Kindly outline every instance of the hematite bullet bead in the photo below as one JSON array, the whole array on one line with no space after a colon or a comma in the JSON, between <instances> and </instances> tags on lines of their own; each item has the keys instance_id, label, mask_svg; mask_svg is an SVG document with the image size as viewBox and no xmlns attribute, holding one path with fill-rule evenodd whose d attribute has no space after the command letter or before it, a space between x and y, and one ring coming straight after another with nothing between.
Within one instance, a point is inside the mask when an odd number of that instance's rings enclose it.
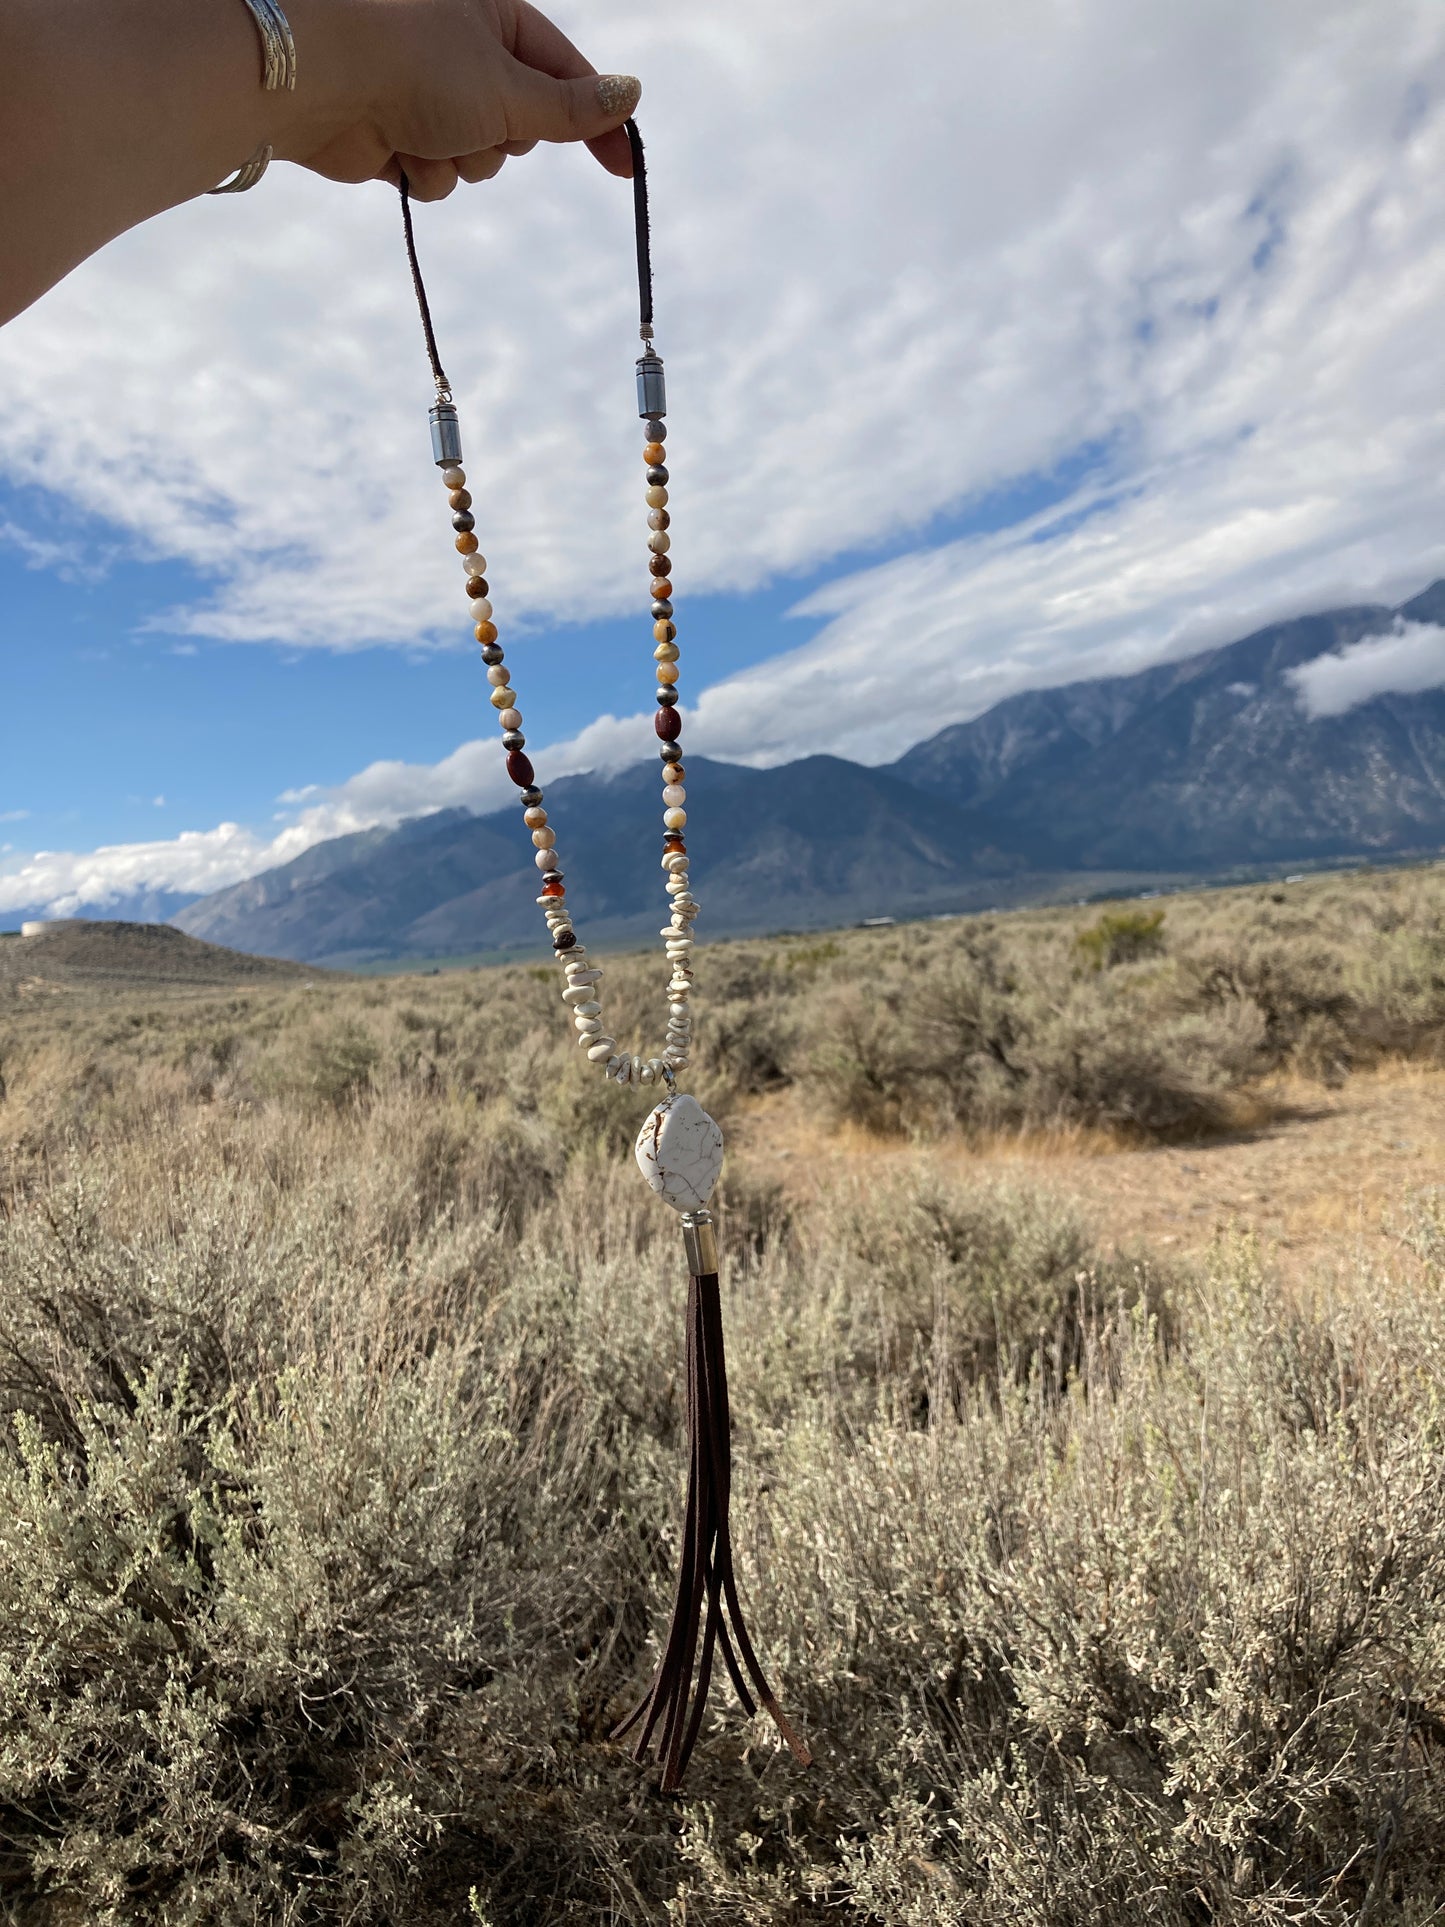
<instances>
[{"instance_id":1,"label":"hematite bullet bead","mask_svg":"<svg viewBox=\"0 0 1445 1927\"><path fill-rule=\"evenodd\" d=\"M661 442L665 440L666 432L666 424L661 418L654 418L646 421L644 425L644 431L649 441L654 442Z\"/></svg>"},{"instance_id":2,"label":"hematite bullet bead","mask_svg":"<svg viewBox=\"0 0 1445 1927\"><path fill-rule=\"evenodd\" d=\"M436 465L444 469L458 465L462 460L462 451L457 410L451 402L439 402L429 410L433 454Z\"/></svg>"},{"instance_id":3,"label":"hematite bullet bead","mask_svg":"<svg viewBox=\"0 0 1445 1927\"><path fill-rule=\"evenodd\" d=\"M468 511L462 510L453 515L452 522L453 528L460 532L469 532L475 528L475 517Z\"/></svg>"},{"instance_id":4,"label":"hematite bullet bead","mask_svg":"<svg viewBox=\"0 0 1445 1927\"><path fill-rule=\"evenodd\" d=\"M670 620L674 613L672 601L668 599L662 599L653 601L651 612L654 620Z\"/></svg>"},{"instance_id":5,"label":"hematite bullet bead","mask_svg":"<svg viewBox=\"0 0 1445 1927\"><path fill-rule=\"evenodd\" d=\"M661 358L651 348L636 362L638 407L639 417L649 421L662 418L667 411L664 368Z\"/></svg>"},{"instance_id":6,"label":"hematite bullet bead","mask_svg":"<svg viewBox=\"0 0 1445 1927\"><path fill-rule=\"evenodd\" d=\"M522 790L520 800L526 808L537 808L543 801L543 792L540 787L530 786Z\"/></svg>"},{"instance_id":7,"label":"hematite bullet bead","mask_svg":"<svg viewBox=\"0 0 1445 1927\"><path fill-rule=\"evenodd\" d=\"M505 749L509 751L519 751L525 747L526 739L524 734L519 730L509 730L504 732L501 740Z\"/></svg>"},{"instance_id":8,"label":"hematite bullet bead","mask_svg":"<svg viewBox=\"0 0 1445 1927\"><path fill-rule=\"evenodd\" d=\"M483 662L489 666L500 665L504 659L504 653L499 644L493 643L483 646L481 653Z\"/></svg>"},{"instance_id":9,"label":"hematite bullet bead","mask_svg":"<svg viewBox=\"0 0 1445 1927\"><path fill-rule=\"evenodd\" d=\"M666 486L669 480L669 472L665 465L658 464L647 467L646 478L649 486Z\"/></svg>"},{"instance_id":10,"label":"hematite bullet bead","mask_svg":"<svg viewBox=\"0 0 1445 1927\"><path fill-rule=\"evenodd\" d=\"M662 687L657 690L656 699L659 705L668 708L675 706L679 700L676 690L671 687Z\"/></svg>"}]
</instances>

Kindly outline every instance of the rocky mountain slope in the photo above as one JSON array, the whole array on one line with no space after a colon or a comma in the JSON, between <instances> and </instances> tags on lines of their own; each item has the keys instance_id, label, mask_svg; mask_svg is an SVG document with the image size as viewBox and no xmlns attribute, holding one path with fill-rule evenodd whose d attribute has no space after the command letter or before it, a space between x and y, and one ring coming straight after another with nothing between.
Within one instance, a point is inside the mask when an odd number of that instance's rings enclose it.
<instances>
[{"instance_id":1,"label":"rocky mountain slope","mask_svg":"<svg viewBox=\"0 0 1445 1927\"><path fill-rule=\"evenodd\" d=\"M1445 690L1377 696L1335 716L1308 716L1291 672L1405 621L1445 625L1445 582L1397 609L1368 605L1271 625L1235 643L1130 676L1020 694L920 745L890 768L870 769L823 755L765 771L689 758L689 781L698 805L690 841L708 935L816 927L880 915L910 916L1211 874L1242 866L1393 854L1445 846ZM536 875L512 809L478 818L458 809L323 844L290 863L188 906L173 921L199 938L272 955L342 964L537 948ZM598 941L645 941L658 926L657 767L652 761L613 775L575 776L547 788L578 919Z\"/></svg>"},{"instance_id":2,"label":"rocky mountain slope","mask_svg":"<svg viewBox=\"0 0 1445 1927\"><path fill-rule=\"evenodd\" d=\"M1397 609L1367 605L1272 625L1238 642L1127 678L1104 679L1008 698L980 717L942 732L901 759L894 772L949 802L982 811L1001 835L1028 845L1043 837L1070 867L1182 868L1196 873L1238 864L1400 851L1445 843L1445 690L1378 696L1337 716L1307 717L1291 672L1319 657L1388 631L1398 620L1445 625L1444 581Z\"/></svg>"}]
</instances>

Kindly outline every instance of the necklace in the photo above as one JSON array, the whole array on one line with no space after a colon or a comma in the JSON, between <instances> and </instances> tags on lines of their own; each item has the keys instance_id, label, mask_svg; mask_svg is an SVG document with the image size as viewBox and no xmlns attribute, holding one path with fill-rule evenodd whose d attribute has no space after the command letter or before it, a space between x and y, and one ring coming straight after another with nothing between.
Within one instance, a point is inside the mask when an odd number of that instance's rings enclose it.
<instances>
[{"instance_id":1,"label":"necklace","mask_svg":"<svg viewBox=\"0 0 1445 1927\"><path fill-rule=\"evenodd\" d=\"M458 412L440 358L418 259L407 182L400 181L405 243L437 397L430 411L432 453L448 495L456 548L462 559L469 608L499 723L508 776L518 789L541 883L538 900L564 980L561 994L587 1059L618 1085L664 1086L666 1094L645 1119L635 1145L636 1161L650 1187L680 1215L689 1276L685 1344L689 1471L679 1570L671 1620L649 1688L631 1712L612 1729L612 1739L638 1729L633 1756L641 1763L656 1739L663 1792L678 1788L700 1732L716 1655L720 1655L747 1716L765 1706L800 1765L811 1764L808 1749L789 1724L762 1670L746 1629L737 1592L729 1530L730 1431L715 1222L708 1206L722 1168L723 1142L719 1126L676 1081L688 1065L692 1034L694 924L700 907L691 890L678 686L680 657L672 596L664 367L655 349L646 164L638 127L625 123L632 154L642 353L636 364L638 411L644 426L649 564L657 711L653 721L662 761L662 868L671 917L661 931L670 971L665 1039L661 1053L646 1059L621 1050L606 1030L601 997L602 971L580 943L568 909L562 861L526 745L518 696L500 644L464 466Z\"/></svg>"}]
</instances>

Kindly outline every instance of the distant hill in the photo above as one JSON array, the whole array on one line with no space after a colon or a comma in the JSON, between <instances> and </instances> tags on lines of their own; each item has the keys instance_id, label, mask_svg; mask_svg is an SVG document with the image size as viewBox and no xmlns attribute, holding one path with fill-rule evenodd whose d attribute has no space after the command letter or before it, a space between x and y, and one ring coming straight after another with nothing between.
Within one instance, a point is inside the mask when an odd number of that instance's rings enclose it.
<instances>
[{"instance_id":1,"label":"distant hill","mask_svg":"<svg viewBox=\"0 0 1445 1927\"><path fill-rule=\"evenodd\" d=\"M220 987L290 979L299 981L316 973L295 963L240 953L199 941L168 925L78 919L50 921L34 934L7 933L0 937L0 999L34 985L155 988Z\"/></svg>"},{"instance_id":2,"label":"distant hill","mask_svg":"<svg viewBox=\"0 0 1445 1927\"><path fill-rule=\"evenodd\" d=\"M764 771L688 757L696 813L688 831L706 936L835 925L874 916L915 916L1183 880L1247 867L1415 852L1445 847L1445 690L1373 698L1339 716L1308 717L1290 673L1322 655L1387 631L1399 619L1445 626L1445 582L1397 609L1369 604L1268 626L1241 641L1137 674L1017 695L919 745L888 769L821 755ZM323 843L296 860L180 909L173 921L196 937L270 955L345 964L539 949L542 942L529 849L512 808L480 817L459 809ZM613 775L579 775L548 786L547 799L568 875L569 899L589 936L610 943L648 941L661 914L657 764L651 761Z\"/></svg>"},{"instance_id":3,"label":"distant hill","mask_svg":"<svg viewBox=\"0 0 1445 1927\"><path fill-rule=\"evenodd\" d=\"M1044 841L999 840L985 818L921 796L893 774L822 756L763 771L688 757L689 784L700 806L688 839L709 932L733 934L825 926L876 915L917 915L1013 900L1036 889L1049 852ZM455 811L320 846L297 860L193 904L175 920L195 935L293 957L322 958L339 965L396 957L420 958L536 948L543 939L536 902L538 878L514 808L480 818ZM657 933L663 910L657 763L609 774L576 776L547 787L547 801L578 919L599 942L645 942Z\"/></svg>"}]
</instances>

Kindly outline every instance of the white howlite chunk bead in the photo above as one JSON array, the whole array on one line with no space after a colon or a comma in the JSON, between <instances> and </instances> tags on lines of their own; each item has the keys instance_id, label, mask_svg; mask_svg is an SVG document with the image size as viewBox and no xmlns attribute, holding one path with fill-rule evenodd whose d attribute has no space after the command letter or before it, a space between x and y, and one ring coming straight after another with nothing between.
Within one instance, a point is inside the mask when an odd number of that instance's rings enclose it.
<instances>
[{"instance_id":1,"label":"white howlite chunk bead","mask_svg":"<svg viewBox=\"0 0 1445 1927\"><path fill-rule=\"evenodd\" d=\"M707 1205L720 1175L724 1141L719 1127L690 1094L680 1093L665 1100L653 1109L643 1124L635 1146L636 1162L650 1186L668 1204L678 1211L698 1210ZM679 1061L676 1053L668 1052L663 1061L674 1068Z\"/></svg>"},{"instance_id":2,"label":"white howlite chunk bead","mask_svg":"<svg viewBox=\"0 0 1445 1927\"><path fill-rule=\"evenodd\" d=\"M599 1016L575 1016L574 1021L575 1028L583 1036L595 1036L601 1034L602 1026Z\"/></svg>"},{"instance_id":3,"label":"white howlite chunk bead","mask_svg":"<svg viewBox=\"0 0 1445 1927\"><path fill-rule=\"evenodd\" d=\"M600 1038L593 1042L587 1052L590 1062L605 1063L616 1051L616 1040L609 1038Z\"/></svg>"},{"instance_id":4,"label":"white howlite chunk bead","mask_svg":"<svg viewBox=\"0 0 1445 1927\"><path fill-rule=\"evenodd\" d=\"M579 1008L585 1004L589 1004L591 1000L591 987L585 985L570 986L562 991L562 998L565 1003L575 1008Z\"/></svg>"},{"instance_id":5,"label":"white howlite chunk bead","mask_svg":"<svg viewBox=\"0 0 1445 1927\"><path fill-rule=\"evenodd\" d=\"M583 1002L576 1006L575 1013L576 1017L595 1017L600 1015L601 1009L600 1001L594 999Z\"/></svg>"},{"instance_id":6,"label":"white howlite chunk bead","mask_svg":"<svg viewBox=\"0 0 1445 1927\"><path fill-rule=\"evenodd\" d=\"M570 985L579 987L594 984L600 981L603 975L602 970L597 968L574 968L569 966L567 973Z\"/></svg>"}]
</instances>

